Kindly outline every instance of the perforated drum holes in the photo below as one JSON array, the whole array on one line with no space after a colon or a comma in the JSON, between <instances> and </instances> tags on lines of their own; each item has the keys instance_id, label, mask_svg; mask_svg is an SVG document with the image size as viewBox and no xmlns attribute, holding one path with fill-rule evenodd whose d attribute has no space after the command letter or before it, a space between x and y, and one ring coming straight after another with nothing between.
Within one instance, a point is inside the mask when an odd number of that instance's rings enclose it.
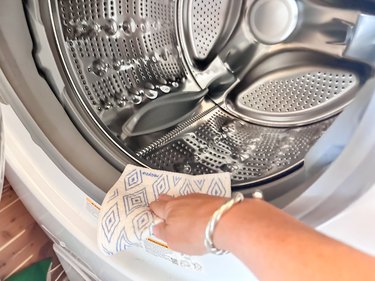
<instances>
[{"instance_id":1,"label":"perforated drum holes","mask_svg":"<svg viewBox=\"0 0 375 281\"><path fill-rule=\"evenodd\" d=\"M360 84L360 80L356 74L347 70L343 70L323 67L315 68L309 70L303 69L288 69L267 74L256 81L245 90L240 90L239 93L233 94L233 110L259 124L264 124L268 126L272 126L285 127L305 125L320 121L339 113L350 101L355 95Z\"/></svg>"},{"instance_id":2,"label":"perforated drum holes","mask_svg":"<svg viewBox=\"0 0 375 281\"><path fill-rule=\"evenodd\" d=\"M207 57L209 53L219 36L223 25L225 24L225 10L228 6L225 0L192 0L192 15L190 15L192 18L192 28L194 44L198 57L203 59Z\"/></svg>"},{"instance_id":3,"label":"perforated drum holes","mask_svg":"<svg viewBox=\"0 0 375 281\"><path fill-rule=\"evenodd\" d=\"M187 122L185 129L178 132L173 138L157 140L149 146L138 152L138 156L155 168L195 174L222 172L232 172L232 185L237 185L253 183L288 172L303 161L305 155L310 148L332 123L332 119L317 124L296 128L269 128L250 124L230 116L220 109L216 109L201 119L192 123Z\"/></svg>"},{"instance_id":4,"label":"perforated drum holes","mask_svg":"<svg viewBox=\"0 0 375 281\"><path fill-rule=\"evenodd\" d=\"M345 72L328 72L319 71L313 72L302 73L298 75L282 79L267 81L249 89L241 94L238 99L241 104L251 109L260 111L273 112L296 112L310 109L330 101L343 95L349 91L358 84L357 78L353 73Z\"/></svg>"},{"instance_id":5,"label":"perforated drum holes","mask_svg":"<svg viewBox=\"0 0 375 281\"><path fill-rule=\"evenodd\" d=\"M104 110L116 112L127 108L131 110L134 105L157 98L165 93L164 89L181 80L185 75L177 48L177 41L174 26L174 1L165 0L154 1L150 0L132 1L119 0L101 1L64 1L60 0L57 6L61 19L61 29L57 29L62 52L67 62L66 67L81 95L98 115ZM144 84L154 84L153 92L145 91ZM172 91L180 89L171 86Z\"/></svg>"}]
</instances>

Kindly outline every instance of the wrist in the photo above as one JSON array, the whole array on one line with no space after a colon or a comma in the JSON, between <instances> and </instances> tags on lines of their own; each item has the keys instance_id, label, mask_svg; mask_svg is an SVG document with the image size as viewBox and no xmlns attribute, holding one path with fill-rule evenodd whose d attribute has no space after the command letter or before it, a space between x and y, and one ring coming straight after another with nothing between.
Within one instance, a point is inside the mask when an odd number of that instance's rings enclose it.
<instances>
[{"instance_id":1,"label":"wrist","mask_svg":"<svg viewBox=\"0 0 375 281\"><path fill-rule=\"evenodd\" d=\"M229 252L222 249L218 249L215 245L213 241L213 234L216 226L221 219L224 214L233 208L233 206L238 204L242 202L244 198L243 194L238 192L233 194L232 198L215 211L208 223L205 230L205 238L204 242L206 249L210 252L215 254L220 255L228 253Z\"/></svg>"},{"instance_id":2,"label":"wrist","mask_svg":"<svg viewBox=\"0 0 375 281\"><path fill-rule=\"evenodd\" d=\"M235 205L229 210L225 213L217 224L213 236L213 240L216 247L220 249L228 251L233 253L237 252L237 248L241 246L241 241L244 234L245 229L243 227L245 221L252 220L251 216L254 212L254 205L258 204L258 200L250 199L245 199L244 201L239 203Z\"/></svg>"}]
</instances>

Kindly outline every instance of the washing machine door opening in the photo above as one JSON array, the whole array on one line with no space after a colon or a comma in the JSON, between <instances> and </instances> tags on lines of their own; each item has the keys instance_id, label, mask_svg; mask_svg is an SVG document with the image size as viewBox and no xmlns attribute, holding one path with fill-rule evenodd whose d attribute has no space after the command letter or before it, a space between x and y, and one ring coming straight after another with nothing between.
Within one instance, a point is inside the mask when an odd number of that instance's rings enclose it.
<instances>
[{"instance_id":1,"label":"washing machine door opening","mask_svg":"<svg viewBox=\"0 0 375 281\"><path fill-rule=\"evenodd\" d=\"M306 173L303 165L306 154L331 125L337 116L354 98L372 74L372 62L363 50L361 32L369 28L372 16L364 15L370 5L347 6L335 3L321 5L311 1L271 1L271 7L264 1L168 1L135 1L125 4L120 1L76 2L51 0L45 1L30 0L23 2L32 39L34 64L83 136L117 172L110 172L113 178L130 162L154 168L193 174L199 174L225 171L232 174L233 189L248 193L254 188L264 189L267 199L272 200L297 187L307 188L319 173L312 175ZM105 191L111 186L112 179L97 184ZM263 20L270 17L275 18L267 25ZM272 30L280 24L280 30Z\"/></svg>"}]
</instances>

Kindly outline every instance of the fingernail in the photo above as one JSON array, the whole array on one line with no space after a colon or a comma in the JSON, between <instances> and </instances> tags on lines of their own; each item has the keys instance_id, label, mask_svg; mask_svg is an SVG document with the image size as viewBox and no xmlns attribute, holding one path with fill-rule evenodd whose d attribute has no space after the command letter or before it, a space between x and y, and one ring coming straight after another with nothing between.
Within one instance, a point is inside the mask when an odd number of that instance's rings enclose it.
<instances>
[{"instance_id":1,"label":"fingernail","mask_svg":"<svg viewBox=\"0 0 375 281\"><path fill-rule=\"evenodd\" d=\"M158 200L166 200L174 198L173 197L167 194L160 194L158 198Z\"/></svg>"},{"instance_id":2,"label":"fingernail","mask_svg":"<svg viewBox=\"0 0 375 281\"><path fill-rule=\"evenodd\" d=\"M156 236L157 238L158 234L159 234L157 225L154 225L151 230L152 230L152 235Z\"/></svg>"}]
</instances>

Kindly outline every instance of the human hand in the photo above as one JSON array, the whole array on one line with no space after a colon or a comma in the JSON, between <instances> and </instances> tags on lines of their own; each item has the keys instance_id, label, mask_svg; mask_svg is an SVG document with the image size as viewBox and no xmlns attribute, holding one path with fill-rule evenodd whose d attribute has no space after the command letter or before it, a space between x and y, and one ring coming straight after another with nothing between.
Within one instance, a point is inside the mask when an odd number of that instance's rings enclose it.
<instances>
[{"instance_id":1,"label":"human hand","mask_svg":"<svg viewBox=\"0 0 375 281\"><path fill-rule=\"evenodd\" d=\"M192 194L175 198L167 195L161 195L157 201L151 203L150 207L154 214L165 221L154 226L153 231L154 235L167 243L171 249L190 255L204 255L207 251L204 245L205 229L214 212L227 200L226 198L210 196L203 194Z\"/></svg>"}]
</instances>

